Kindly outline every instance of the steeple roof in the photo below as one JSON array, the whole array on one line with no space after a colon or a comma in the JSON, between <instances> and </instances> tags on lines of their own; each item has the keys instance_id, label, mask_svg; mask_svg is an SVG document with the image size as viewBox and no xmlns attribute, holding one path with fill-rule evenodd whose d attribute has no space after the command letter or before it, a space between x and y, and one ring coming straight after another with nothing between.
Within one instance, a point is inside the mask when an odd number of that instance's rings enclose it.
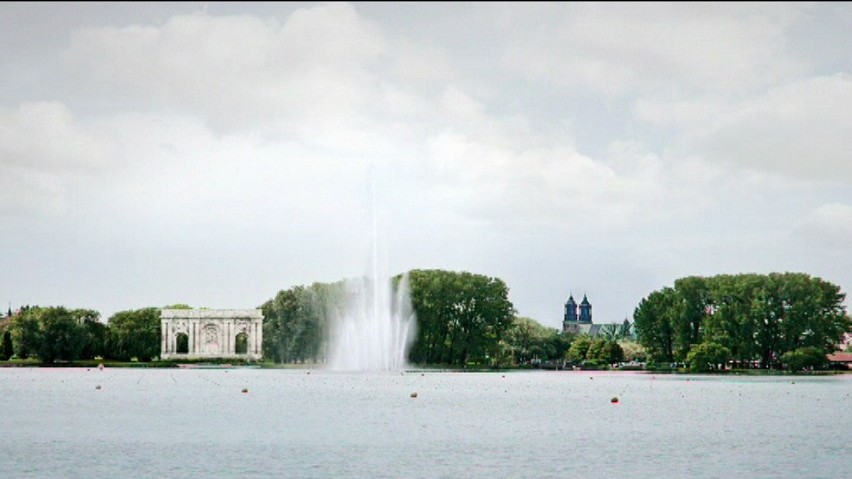
<instances>
[{"instance_id":1,"label":"steeple roof","mask_svg":"<svg viewBox=\"0 0 852 479\"><path fill-rule=\"evenodd\" d=\"M581 303L583 305L590 305L590 304L585 294L584 295L583 299Z\"/></svg>"}]
</instances>

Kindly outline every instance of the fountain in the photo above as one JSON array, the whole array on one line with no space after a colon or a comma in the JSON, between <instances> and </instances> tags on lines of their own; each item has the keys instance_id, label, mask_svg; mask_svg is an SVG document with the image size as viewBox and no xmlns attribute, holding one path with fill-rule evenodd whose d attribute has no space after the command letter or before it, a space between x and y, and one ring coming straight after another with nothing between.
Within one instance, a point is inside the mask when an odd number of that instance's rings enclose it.
<instances>
[{"instance_id":1,"label":"fountain","mask_svg":"<svg viewBox=\"0 0 852 479\"><path fill-rule=\"evenodd\" d=\"M372 239L371 243L369 273L363 278L345 281L345 299L342 309L332 316L329 368L333 370L382 371L402 370L406 365L408 350L414 340L416 321L410 298L407 276L403 275L396 285L388 273L386 249L381 240L377 202L376 176L372 174Z\"/></svg>"}]
</instances>

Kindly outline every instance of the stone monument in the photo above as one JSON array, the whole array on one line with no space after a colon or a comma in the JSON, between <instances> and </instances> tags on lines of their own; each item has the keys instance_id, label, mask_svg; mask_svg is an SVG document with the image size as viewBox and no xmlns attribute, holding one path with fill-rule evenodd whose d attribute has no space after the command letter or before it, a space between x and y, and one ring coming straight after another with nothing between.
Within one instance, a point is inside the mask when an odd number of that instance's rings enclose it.
<instances>
[{"instance_id":1,"label":"stone monument","mask_svg":"<svg viewBox=\"0 0 852 479\"><path fill-rule=\"evenodd\" d=\"M216 310L210 309L161 309L161 327L162 337L160 358L165 359L246 359L258 361L262 359L262 327L263 315L260 309L243 309L239 310L229 309Z\"/></svg>"}]
</instances>

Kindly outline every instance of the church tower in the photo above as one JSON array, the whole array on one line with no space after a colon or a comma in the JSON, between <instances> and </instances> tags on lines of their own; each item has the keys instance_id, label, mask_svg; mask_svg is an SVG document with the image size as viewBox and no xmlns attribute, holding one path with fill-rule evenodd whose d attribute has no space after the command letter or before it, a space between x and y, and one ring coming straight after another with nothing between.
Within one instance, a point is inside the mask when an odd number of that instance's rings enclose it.
<instances>
[{"instance_id":1,"label":"church tower","mask_svg":"<svg viewBox=\"0 0 852 479\"><path fill-rule=\"evenodd\" d=\"M576 333L577 331L578 320L577 311L577 304L572 295L569 295L569 299L565 304L565 308L563 324L563 332L567 333L568 332Z\"/></svg>"},{"instance_id":2,"label":"church tower","mask_svg":"<svg viewBox=\"0 0 852 479\"><path fill-rule=\"evenodd\" d=\"M591 324L592 322L591 304L589 302L585 294L584 295L583 299L579 306L580 314L579 318L579 322L582 323Z\"/></svg>"},{"instance_id":3,"label":"church tower","mask_svg":"<svg viewBox=\"0 0 852 479\"><path fill-rule=\"evenodd\" d=\"M565 305L564 322L571 323L575 323L578 321L577 312L577 304L574 299L572 295L569 295L569 298Z\"/></svg>"}]
</instances>

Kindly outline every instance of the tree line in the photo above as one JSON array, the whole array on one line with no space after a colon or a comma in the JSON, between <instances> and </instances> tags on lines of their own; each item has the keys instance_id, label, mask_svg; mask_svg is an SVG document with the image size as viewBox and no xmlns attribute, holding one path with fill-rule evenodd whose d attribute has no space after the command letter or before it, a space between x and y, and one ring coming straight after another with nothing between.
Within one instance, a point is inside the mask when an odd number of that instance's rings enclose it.
<instances>
[{"instance_id":1,"label":"tree line","mask_svg":"<svg viewBox=\"0 0 852 479\"><path fill-rule=\"evenodd\" d=\"M407 273L411 300L417 323L416 337L409 353L409 361L418 364L441 364L463 366L469 363L484 365L500 355L500 343L515 316L514 308L508 297L508 288L503 280L478 274L437 270L414 270ZM335 315L339 314L345 301L345 281L333 283L315 283L309 286L297 286L282 291L261 306L264 317L264 355L275 362L322 362L327 359L329 330ZM394 287L398 286L404 275L397 275L392 280Z\"/></svg>"},{"instance_id":2,"label":"tree line","mask_svg":"<svg viewBox=\"0 0 852 479\"><path fill-rule=\"evenodd\" d=\"M544 363L602 365L634 360L662 363L685 362L697 369L709 369L732 362L735 366L796 369L825 366L825 357L852 327L842 303L846 297L835 284L800 273L723 275L712 277L684 277L642 299L634 312L633 323L606 324L595 338L577 335L546 327L531 318L519 317L509 297L509 288L502 279L479 274L434 269L409 271L407 276L413 310L417 320L416 337L408 355L410 363L424 365L513 367ZM150 361L160 353L160 308L153 307L117 312L103 323L98 312L88 309L28 306L0 322L0 359L38 357L43 363L95 358ZM291 287L278 293L260 306L264 316L263 354L267 360L282 363L323 363L327 358L330 327L346 298L345 281ZM185 305L173 305L168 308L189 308ZM398 285L403 274L392 279Z\"/></svg>"},{"instance_id":3,"label":"tree line","mask_svg":"<svg viewBox=\"0 0 852 479\"><path fill-rule=\"evenodd\" d=\"M544 326L532 319L518 316L509 297L509 288L502 279L474 273L432 269L408 271L407 276L412 306L416 316L416 336L407 358L412 364L457 367L509 367L536 364L549 361L561 364L565 361L603 365L644 356L642 348L632 340L632 327L627 319L624 323L603 326L601 338L575 343L577 335ZM328 353L326 340L334 317L345 298L345 281L334 283L315 283L309 286L297 286L282 291L261 306L264 317L264 354L267 359L277 362L325 362ZM392 278L395 286L402 280L402 274Z\"/></svg>"},{"instance_id":4,"label":"tree line","mask_svg":"<svg viewBox=\"0 0 852 479\"><path fill-rule=\"evenodd\" d=\"M690 276L676 280L673 286L654 291L641 300L634 313L634 322L639 340L654 362L686 362L695 370L706 370L719 368L730 362L736 367L783 368L794 369L827 367L826 355L835 351L844 334L852 330L852 324L843 304L845 295L838 286L820 278L801 273L773 273L766 275L754 274L720 275L709 277Z\"/></svg>"},{"instance_id":5,"label":"tree line","mask_svg":"<svg viewBox=\"0 0 852 479\"><path fill-rule=\"evenodd\" d=\"M12 357L23 359L37 357L42 363L49 364L57 361L70 361L99 358L126 361L136 358L141 361L148 361L158 356L160 351L160 309L154 307L119 312L110 317L106 324L100 321L100 313L90 309L70 309L63 307L24 306L14 314L10 312L0 330L3 345L0 359L6 360Z\"/></svg>"},{"instance_id":6,"label":"tree line","mask_svg":"<svg viewBox=\"0 0 852 479\"><path fill-rule=\"evenodd\" d=\"M621 325L605 325L601 339L575 341L578 336L545 326L532 319L518 316L509 298L509 288L502 279L479 274L441 270L414 270L407 273L412 306L417 319L416 336L407 358L412 364L464 367L468 365L506 367L533 365L541 362L607 364L619 361L637 348L628 348L627 355L616 342L624 339L631 329L628 321ZM36 358L45 363L83 359L136 360L144 362L157 358L161 345L160 308L153 307L117 312L104 323L96 310L59 307L26 306L0 323L2 338L0 360ZM266 359L278 363L322 363L327 359L329 332L333 316L340 314L346 299L346 281L332 283L316 283L282 290L260 306L264 317L263 353ZM172 309L190 308L184 304L165 306ZM391 280L398 285L404 275L398 275Z\"/></svg>"}]
</instances>

